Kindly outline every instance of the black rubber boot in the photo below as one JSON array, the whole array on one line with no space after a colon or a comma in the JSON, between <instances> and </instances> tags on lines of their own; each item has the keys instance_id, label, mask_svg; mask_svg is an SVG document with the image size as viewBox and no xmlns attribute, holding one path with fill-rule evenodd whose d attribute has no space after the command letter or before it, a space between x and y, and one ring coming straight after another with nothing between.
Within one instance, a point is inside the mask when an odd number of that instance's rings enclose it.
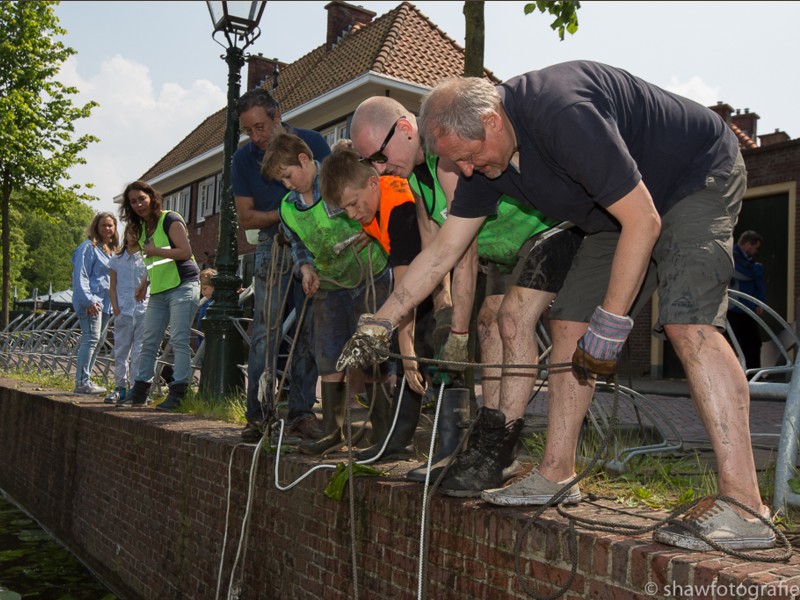
<instances>
[{"instance_id":1,"label":"black rubber boot","mask_svg":"<svg viewBox=\"0 0 800 600\"><path fill-rule=\"evenodd\" d=\"M479 411L465 451L459 454L441 482L441 490L446 495L458 497L478 497L483 490L501 487L504 481L503 470L514 462L516 446L524 425L524 419L518 419L507 425L505 416L501 411L482 407Z\"/></svg>"},{"instance_id":2,"label":"black rubber boot","mask_svg":"<svg viewBox=\"0 0 800 600\"><path fill-rule=\"evenodd\" d=\"M470 394L469 389L465 388L450 388L444 390L442 397L442 404L437 425L437 448L431 461L431 472L429 478L430 483L435 481L447 463L450 457L458 448L468 427ZM422 465L408 472L406 478L413 481L424 482L426 477L427 467L427 462Z\"/></svg>"},{"instance_id":3,"label":"black rubber boot","mask_svg":"<svg viewBox=\"0 0 800 600\"><path fill-rule=\"evenodd\" d=\"M141 407L146 406L149 402L148 396L151 386L151 382L141 381L135 381L133 386L129 395L130 403L130 407Z\"/></svg>"},{"instance_id":4,"label":"black rubber boot","mask_svg":"<svg viewBox=\"0 0 800 600\"><path fill-rule=\"evenodd\" d=\"M322 432L319 440L303 442L298 445L298 452L309 455L319 455L334 448L341 447L344 443L343 427L345 415L345 382L321 382L321 397L323 417L321 426Z\"/></svg>"},{"instance_id":5,"label":"black rubber boot","mask_svg":"<svg viewBox=\"0 0 800 600\"><path fill-rule=\"evenodd\" d=\"M179 408L182 400L185 396L188 390L188 384L184 383L171 383L169 386L169 391L165 400L156 406L156 410L165 411L173 411Z\"/></svg>"},{"instance_id":6,"label":"black rubber boot","mask_svg":"<svg viewBox=\"0 0 800 600\"><path fill-rule=\"evenodd\" d=\"M370 408L370 414L369 418L370 426L370 433L367 440L373 445L383 441L387 434L391 421L392 414L391 410L392 398L391 385L388 383L366 383L365 386Z\"/></svg>"},{"instance_id":7,"label":"black rubber boot","mask_svg":"<svg viewBox=\"0 0 800 600\"><path fill-rule=\"evenodd\" d=\"M387 460L407 453L407 447L413 439L419 419L423 397L406 386L401 399L400 394L401 385L397 385L393 396L391 410L388 416L387 435L395 414L399 410L394 430L383 452L381 452L386 436L385 434L371 446L357 453L356 457L358 461L371 460L378 456L382 459Z\"/></svg>"}]
</instances>

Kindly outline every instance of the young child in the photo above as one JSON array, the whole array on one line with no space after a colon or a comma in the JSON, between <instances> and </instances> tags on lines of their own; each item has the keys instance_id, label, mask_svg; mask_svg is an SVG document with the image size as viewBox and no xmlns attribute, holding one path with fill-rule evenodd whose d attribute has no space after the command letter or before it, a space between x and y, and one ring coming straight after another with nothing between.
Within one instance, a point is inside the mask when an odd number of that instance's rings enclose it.
<instances>
[{"instance_id":1,"label":"young child","mask_svg":"<svg viewBox=\"0 0 800 600\"><path fill-rule=\"evenodd\" d=\"M213 277L217 275L217 270L210 268L205 268L200 273L200 304L198 308L196 320L196 330L203 332L202 321L206 314L208 309L213 302L212 297L214 292ZM197 348L192 361L193 368L202 368L204 353L205 349L204 344L204 337L201 332L197 338Z\"/></svg>"},{"instance_id":2,"label":"young child","mask_svg":"<svg viewBox=\"0 0 800 600\"><path fill-rule=\"evenodd\" d=\"M375 309L388 295L391 283L386 255L380 246L362 234L360 224L320 200L319 183L319 166L307 144L300 137L287 133L275 133L266 149L262 170L263 176L279 181L291 190L282 200L279 211L283 230L289 240L296 275L302 278L302 288L306 295L314 298L313 318L313 353L321 379L322 410L323 414L321 439L301 443L299 449L302 453L316 455L342 447L344 440L343 425L346 406L345 387L345 373L336 370L336 362L346 342L355 330L360 314ZM366 383L372 405L371 422L374 434L382 434L387 424L389 407L388 386Z\"/></svg>"},{"instance_id":3,"label":"young child","mask_svg":"<svg viewBox=\"0 0 800 600\"><path fill-rule=\"evenodd\" d=\"M380 176L370 162L362 159L354 150L343 148L335 151L325 159L321 169L321 190L326 201L345 211L350 218L360 222L367 235L379 242L388 255L395 284L401 281L408 266L421 250L421 229L419 219L427 218L415 199L406 179L390 176ZM397 372L398 381L404 376L407 384L404 395L400 396L401 385L395 386L389 420L399 410L395 429L384 450L384 437L377 440L374 445L355 455L360 460L370 460L379 457L387 459L404 452L407 445L412 441L419 417L425 386L425 373L421 371L416 360L410 358L402 360L402 369ZM433 311L433 301L401 319L397 326L395 342L402 356L433 355L432 348L425 347L423 335L415 336L415 326L424 332ZM437 292L441 296L434 301L439 304L446 285L442 284ZM419 339L415 348L415 337Z\"/></svg>"},{"instance_id":4,"label":"young child","mask_svg":"<svg viewBox=\"0 0 800 600\"><path fill-rule=\"evenodd\" d=\"M124 244L118 253L112 256L109 262L110 278L110 288L109 292L114 318L115 390L104 399L106 403L121 406L131 403L127 400L127 391L138 369L142 344L143 324L149 295L142 301L137 301L134 294L146 275L146 269L141 253L136 233L129 224L124 231Z\"/></svg>"}]
</instances>

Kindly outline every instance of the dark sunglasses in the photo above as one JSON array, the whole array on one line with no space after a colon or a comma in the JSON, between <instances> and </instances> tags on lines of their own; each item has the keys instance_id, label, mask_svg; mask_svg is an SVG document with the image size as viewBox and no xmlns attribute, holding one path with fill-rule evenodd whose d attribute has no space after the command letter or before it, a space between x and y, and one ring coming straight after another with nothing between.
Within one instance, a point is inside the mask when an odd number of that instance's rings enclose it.
<instances>
[{"instance_id":1,"label":"dark sunglasses","mask_svg":"<svg viewBox=\"0 0 800 600\"><path fill-rule=\"evenodd\" d=\"M361 159L363 161L372 163L385 164L389 159L383 152L388 144L391 140L395 132L397 125L401 119L405 119L407 117L403 116L398 118L392 126L380 147L376 152L369 156Z\"/></svg>"}]
</instances>

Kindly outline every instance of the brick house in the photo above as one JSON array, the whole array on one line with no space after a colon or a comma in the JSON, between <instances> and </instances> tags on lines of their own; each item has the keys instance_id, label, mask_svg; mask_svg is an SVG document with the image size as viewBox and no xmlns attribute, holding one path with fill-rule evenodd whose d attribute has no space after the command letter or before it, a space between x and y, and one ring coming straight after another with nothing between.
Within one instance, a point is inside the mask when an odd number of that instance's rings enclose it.
<instances>
[{"instance_id":1,"label":"brick house","mask_svg":"<svg viewBox=\"0 0 800 600\"><path fill-rule=\"evenodd\" d=\"M335 0L325 6L328 13L326 42L291 64L257 55L249 56L241 92L259 85L267 87L281 104L283 119L297 127L319 130L330 144L349 136L348 120L361 100L374 95L391 95L417 114L422 95L444 77L463 74L464 50L410 2L403 2L382 16L361 7ZM800 139L792 140L783 132L757 136L757 113L736 110L721 102L712 109L725 118L740 138L750 178L748 191L739 226L759 230L768 238L759 257L767 269L770 302L788 322L795 323L797 264L797 217L795 208L800 171ZM141 176L164 194L165 207L180 211L187 221L193 250L200 267L213 266L217 247L226 108L211 115ZM630 341L630 361L623 360L622 372L634 376L682 377L681 367L667 345L651 336L646 311L639 317ZM255 247L247 243L244 231L238 229L238 244L243 282L249 283ZM500 82L491 71L485 70L485 77Z\"/></svg>"}]
</instances>

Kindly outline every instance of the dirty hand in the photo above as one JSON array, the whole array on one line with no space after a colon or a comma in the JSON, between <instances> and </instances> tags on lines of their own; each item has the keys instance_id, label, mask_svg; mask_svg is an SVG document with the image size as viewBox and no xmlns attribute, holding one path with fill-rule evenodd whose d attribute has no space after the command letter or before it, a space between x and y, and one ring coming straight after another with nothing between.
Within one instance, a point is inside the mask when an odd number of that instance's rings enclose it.
<instances>
[{"instance_id":1,"label":"dirty hand","mask_svg":"<svg viewBox=\"0 0 800 600\"><path fill-rule=\"evenodd\" d=\"M417 362L409 359L402 360L404 375L409 386L412 390L420 394L425 394L425 382L422 375L419 370Z\"/></svg>"},{"instance_id":2,"label":"dirty hand","mask_svg":"<svg viewBox=\"0 0 800 600\"><path fill-rule=\"evenodd\" d=\"M338 371L343 371L348 368L353 367L363 368L370 365L381 363L388 359L392 331L394 327L390 320L379 318L367 313L360 316L355 333L346 343L337 362L336 367Z\"/></svg>"},{"instance_id":3,"label":"dirty hand","mask_svg":"<svg viewBox=\"0 0 800 600\"><path fill-rule=\"evenodd\" d=\"M436 358L442 361L449 362L458 362L463 363L468 362L468 347L469 333L454 332L451 330L441 350ZM446 385L451 383L454 375L459 375L464 372L465 366L437 365L433 377L434 383L438 384L445 383Z\"/></svg>"},{"instance_id":4,"label":"dirty hand","mask_svg":"<svg viewBox=\"0 0 800 600\"><path fill-rule=\"evenodd\" d=\"M575 374L582 383L596 376L608 377L616 373L617 360L624 344L633 326L633 319L627 316L622 316L611 313L598 306L593 314L586 332L578 342L577 347L572 358L572 367Z\"/></svg>"}]
</instances>

